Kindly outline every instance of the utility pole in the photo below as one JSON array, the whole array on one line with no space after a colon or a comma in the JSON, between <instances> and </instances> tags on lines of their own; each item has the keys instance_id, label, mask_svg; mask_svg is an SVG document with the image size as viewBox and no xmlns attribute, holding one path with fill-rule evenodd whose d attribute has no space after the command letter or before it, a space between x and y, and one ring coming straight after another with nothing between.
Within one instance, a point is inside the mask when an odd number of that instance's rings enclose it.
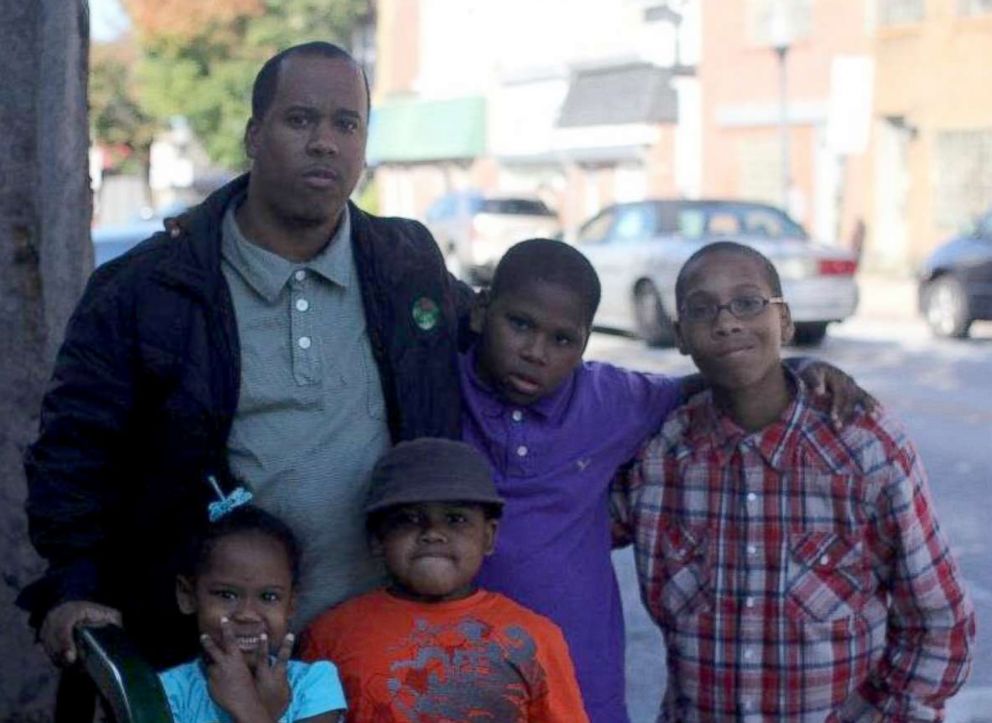
<instances>
[{"instance_id":1,"label":"utility pole","mask_svg":"<svg viewBox=\"0 0 992 723\"><path fill-rule=\"evenodd\" d=\"M773 11L770 30L771 42L778 61L779 83L779 128L781 156L780 182L781 186L781 205L784 210L791 212L790 206L792 182L791 175L790 138L788 107L788 57L792 40L792 34L789 19L786 14L785 2L778 0Z\"/></svg>"}]
</instances>

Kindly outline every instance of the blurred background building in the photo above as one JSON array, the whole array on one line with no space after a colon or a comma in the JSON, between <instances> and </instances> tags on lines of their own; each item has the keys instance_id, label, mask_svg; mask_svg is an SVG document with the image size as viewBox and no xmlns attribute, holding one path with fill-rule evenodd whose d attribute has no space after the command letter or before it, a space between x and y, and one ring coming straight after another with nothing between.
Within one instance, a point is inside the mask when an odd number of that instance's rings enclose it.
<instances>
[{"instance_id":1,"label":"blurred background building","mask_svg":"<svg viewBox=\"0 0 992 723\"><path fill-rule=\"evenodd\" d=\"M609 203L650 198L720 198L765 201L784 208L820 241L861 251L863 268L907 274L940 242L992 205L992 94L988 93L992 51L992 0L408 0L326 0L328 9L347 7L349 20L336 24L374 83L366 184L359 201L375 212L424 218L433 202L456 191L544 201L568 234ZM211 127L206 111L188 124L165 115L177 101L155 101L153 81L174 82L184 64L159 54L159 75L138 74L126 81L145 97L139 108L107 102L95 121L104 132L122 117L147 136L138 155L122 143L103 143L94 156L98 224L133 215L137 200L152 208L193 200L238 168L243 117L230 115ZM118 68L116 77L91 73L91 100L101 101L100 83L114 85L148 48L111 50L95 43L96 68ZM291 7L316 4L243 2L261 8L250 22L293 22ZM310 38L302 30L285 29L276 44ZM159 118L153 138L143 110L157 107ZM224 114L243 113L245 102L225 101ZM125 9L155 5L144 0L124 0ZM234 50L250 56L249 33ZM244 95L251 76L245 69L237 79ZM242 66L256 68L253 54Z\"/></svg>"},{"instance_id":2,"label":"blurred background building","mask_svg":"<svg viewBox=\"0 0 992 723\"><path fill-rule=\"evenodd\" d=\"M785 208L820 240L858 249L867 267L906 273L945 237L992 203L992 95L987 92L992 56L992 0L614 0L577 3L561 0L379 0L377 5L375 106L369 150L381 213L420 217L435 197L455 190L535 194L558 210L563 227L571 230L607 203L651 197L719 197L769 201Z\"/></svg>"}]
</instances>

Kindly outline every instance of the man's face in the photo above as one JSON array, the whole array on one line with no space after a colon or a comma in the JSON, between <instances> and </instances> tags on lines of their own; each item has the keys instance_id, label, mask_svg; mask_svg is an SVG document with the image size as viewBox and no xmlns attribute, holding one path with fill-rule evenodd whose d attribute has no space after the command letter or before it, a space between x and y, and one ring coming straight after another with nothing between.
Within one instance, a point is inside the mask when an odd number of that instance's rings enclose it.
<instances>
[{"instance_id":1,"label":"man's face","mask_svg":"<svg viewBox=\"0 0 992 723\"><path fill-rule=\"evenodd\" d=\"M360 70L349 60L312 55L291 55L281 63L274 97L264 117L250 119L246 134L246 151L252 162L252 185L257 197L272 215L289 226L317 226L335 222L357 183L364 167L367 132L367 98Z\"/></svg>"},{"instance_id":2,"label":"man's face","mask_svg":"<svg viewBox=\"0 0 992 723\"><path fill-rule=\"evenodd\" d=\"M727 309L721 309L713 321L689 321L682 318L676 325L676 337L680 351L691 356L702 374L713 386L729 391L753 387L768 379L779 366L781 345L790 339L793 329L788 307L783 304L767 304L753 319L738 319ZM761 264L755 259L734 253L714 252L695 261L686 279L682 305L728 304L733 298L750 297L770 298L775 297Z\"/></svg>"},{"instance_id":3,"label":"man's face","mask_svg":"<svg viewBox=\"0 0 992 723\"><path fill-rule=\"evenodd\" d=\"M220 619L226 618L231 641L242 653L249 667L253 669L264 656L261 635L266 635L270 654L279 648L286 634L294 607L293 587L290 564L286 550L280 542L267 535L252 533L242 533L227 536L217 540L204 567L193 580L180 577L177 583L177 597L181 612L196 615L199 632L210 636L218 646L224 647L225 633Z\"/></svg>"},{"instance_id":4,"label":"man's face","mask_svg":"<svg viewBox=\"0 0 992 723\"><path fill-rule=\"evenodd\" d=\"M573 291L558 284L534 280L517 289L505 290L474 313L473 328L482 335L478 360L478 371L481 377L498 392L503 399L513 404L528 405L554 392L581 361L589 332L581 298Z\"/></svg>"},{"instance_id":5,"label":"man's face","mask_svg":"<svg viewBox=\"0 0 992 723\"><path fill-rule=\"evenodd\" d=\"M399 506L387 511L380 527L378 544L381 548L387 568L394 581L393 591L403 597L422 601L437 602L461 599L471 594L474 588L472 582L482 564L484 556L492 553L498 521L486 518L482 506L455 502L428 502Z\"/></svg>"}]
</instances>

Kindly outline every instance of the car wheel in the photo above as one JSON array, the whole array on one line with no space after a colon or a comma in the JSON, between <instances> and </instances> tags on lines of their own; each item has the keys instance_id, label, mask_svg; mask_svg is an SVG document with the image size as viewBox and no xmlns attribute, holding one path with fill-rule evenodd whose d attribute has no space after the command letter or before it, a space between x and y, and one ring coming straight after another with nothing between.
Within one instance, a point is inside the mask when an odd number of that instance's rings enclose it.
<instances>
[{"instance_id":1,"label":"car wheel","mask_svg":"<svg viewBox=\"0 0 992 723\"><path fill-rule=\"evenodd\" d=\"M967 336L972 321L967 297L962 285L954 276L944 275L936 278L927 286L924 296L923 310L927 323L936 335L945 337L962 338Z\"/></svg>"},{"instance_id":2,"label":"car wheel","mask_svg":"<svg viewBox=\"0 0 992 723\"><path fill-rule=\"evenodd\" d=\"M800 346L812 346L820 344L826 336L827 326L827 322L804 322L795 324L793 343Z\"/></svg>"},{"instance_id":3,"label":"car wheel","mask_svg":"<svg viewBox=\"0 0 992 723\"><path fill-rule=\"evenodd\" d=\"M664 312L657 289L649 282L643 282L635 289L634 307L636 324L638 333L649 346L671 346L674 341L674 333L672 323Z\"/></svg>"}]
</instances>

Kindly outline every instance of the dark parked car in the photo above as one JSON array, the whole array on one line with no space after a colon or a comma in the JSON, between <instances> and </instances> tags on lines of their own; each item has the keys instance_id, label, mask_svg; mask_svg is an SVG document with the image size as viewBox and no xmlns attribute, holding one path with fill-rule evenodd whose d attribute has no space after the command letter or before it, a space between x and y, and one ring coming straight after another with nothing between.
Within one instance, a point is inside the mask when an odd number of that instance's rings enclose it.
<instances>
[{"instance_id":1,"label":"dark parked car","mask_svg":"<svg viewBox=\"0 0 992 723\"><path fill-rule=\"evenodd\" d=\"M963 338L967 336L972 322L976 320L992 320L992 207L983 216L979 217L971 229L949 240L935 250L923 264L920 274L918 292L920 310L933 332L939 336Z\"/></svg>"}]
</instances>

